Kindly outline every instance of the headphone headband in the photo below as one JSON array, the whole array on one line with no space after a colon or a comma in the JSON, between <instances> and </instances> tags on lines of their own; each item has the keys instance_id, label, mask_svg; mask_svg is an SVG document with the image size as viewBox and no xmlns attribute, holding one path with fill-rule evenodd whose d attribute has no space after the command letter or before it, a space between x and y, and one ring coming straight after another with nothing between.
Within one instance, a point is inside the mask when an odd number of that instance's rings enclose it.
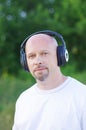
<instances>
[{"instance_id":1,"label":"headphone headband","mask_svg":"<svg viewBox=\"0 0 86 130\"><path fill-rule=\"evenodd\" d=\"M57 36L62 42L63 45L66 49L66 44L64 40L62 35L56 32L49 30L42 30L44 31L39 31L34 33L30 35L22 42L21 47L21 48L25 48L25 45L28 39L33 36L37 34L45 34L53 37Z\"/></svg>"}]
</instances>

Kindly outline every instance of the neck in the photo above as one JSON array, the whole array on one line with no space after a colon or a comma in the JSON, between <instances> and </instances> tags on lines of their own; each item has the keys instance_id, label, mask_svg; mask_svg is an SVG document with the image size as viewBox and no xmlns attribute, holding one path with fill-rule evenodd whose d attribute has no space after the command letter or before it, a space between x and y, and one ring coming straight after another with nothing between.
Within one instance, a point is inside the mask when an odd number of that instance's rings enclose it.
<instances>
[{"instance_id":1,"label":"neck","mask_svg":"<svg viewBox=\"0 0 86 130\"><path fill-rule=\"evenodd\" d=\"M46 90L52 89L56 87L58 87L68 78L65 76L61 73L57 74L56 76L54 76L47 78L43 81L41 81L37 80L38 87L41 89Z\"/></svg>"}]
</instances>

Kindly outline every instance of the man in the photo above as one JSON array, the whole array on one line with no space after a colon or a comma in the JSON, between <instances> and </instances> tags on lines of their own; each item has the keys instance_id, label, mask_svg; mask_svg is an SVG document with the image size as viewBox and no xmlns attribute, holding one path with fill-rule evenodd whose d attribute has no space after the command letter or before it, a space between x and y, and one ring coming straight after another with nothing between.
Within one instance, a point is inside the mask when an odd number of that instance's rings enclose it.
<instances>
[{"instance_id":1,"label":"man","mask_svg":"<svg viewBox=\"0 0 86 130\"><path fill-rule=\"evenodd\" d=\"M23 57L23 62L27 62L22 66L25 66L26 70L31 72L32 76L36 79L36 84L35 84L31 87L23 92L19 97L16 103L15 117L14 120L13 130L86 130L86 86L81 83L78 81L68 76L63 75L61 71L60 70L60 65L58 64L59 58L58 50L59 46L53 35L48 34L45 30L45 33L40 32L32 35L24 41L23 45L22 46L24 45L23 56L21 56L21 60ZM65 54L66 61L68 60ZM22 53L22 48L21 50L21 55Z\"/></svg>"}]
</instances>

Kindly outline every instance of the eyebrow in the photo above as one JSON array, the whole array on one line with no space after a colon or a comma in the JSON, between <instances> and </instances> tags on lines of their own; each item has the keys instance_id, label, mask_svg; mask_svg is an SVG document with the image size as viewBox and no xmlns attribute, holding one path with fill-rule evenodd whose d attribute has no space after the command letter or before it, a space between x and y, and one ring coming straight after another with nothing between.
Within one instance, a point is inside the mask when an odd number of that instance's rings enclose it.
<instances>
[{"instance_id":1,"label":"eyebrow","mask_svg":"<svg viewBox=\"0 0 86 130\"><path fill-rule=\"evenodd\" d=\"M41 50L38 52L50 52L47 50ZM33 52L29 52L28 50L28 54L32 53L36 53L32 51Z\"/></svg>"}]
</instances>

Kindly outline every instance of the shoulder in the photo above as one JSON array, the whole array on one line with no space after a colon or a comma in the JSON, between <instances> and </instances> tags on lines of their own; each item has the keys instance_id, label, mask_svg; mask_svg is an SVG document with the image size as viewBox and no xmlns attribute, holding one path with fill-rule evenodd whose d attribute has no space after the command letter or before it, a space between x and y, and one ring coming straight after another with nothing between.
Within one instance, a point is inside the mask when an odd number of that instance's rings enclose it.
<instances>
[{"instance_id":1,"label":"shoulder","mask_svg":"<svg viewBox=\"0 0 86 130\"><path fill-rule=\"evenodd\" d=\"M86 105L86 85L82 83L76 79L71 77L69 77L69 80L68 80L66 92L65 92L68 98L68 102L69 101L69 99L75 109L75 106L79 111L83 110L83 109Z\"/></svg>"},{"instance_id":2,"label":"shoulder","mask_svg":"<svg viewBox=\"0 0 86 130\"><path fill-rule=\"evenodd\" d=\"M27 101L27 99L28 99L33 95L34 95L35 92L34 87L37 85L35 84L29 88L21 93L18 98L16 102L17 105L22 103L23 102Z\"/></svg>"},{"instance_id":3,"label":"shoulder","mask_svg":"<svg viewBox=\"0 0 86 130\"><path fill-rule=\"evenodd\" d=\"M83 91L83 90L86 91L86 85L76 79L71 77L71 82L73 86L77 89L79 89Z\"/></svg>"},{"instance_id":4,"label":"shoulder","mask_svg":"<svg viewBox=\"0 0 86 130\"><path fill-rule=\"evenodd\" d=\"M86 104L86 85L74 78L70 77L70 82L71 90L70 94L71 92L73 96L74 97L78 100L80 101L80 99L83 103L83 100Z\"/></svg>"},{"instance_id":5,"label":"shoulder","mask_svg":"<svg viewBox=\"0 0 86 130\"><path fill-rule=\"evenodd\" d=\"M76 97L80 99L82 97L86 99L86 85L82 83L76 79L71 77L70 78L69 76L68 81L66 84L67 88L66 86L66 92L73 96L74 97Z\"/></svg>"},{"instance_id":6,"label":"shoulder","mask_svg":"<svg viewBox=\"0 0 86 130\"><path fill-rule=\"evenodd\" d=\"M86 85L81 82L78 80L72 77L69 77L69 81L71 86L72 86L76 89L79 89L86 90Z\"/></svg>"}]
</instances>

